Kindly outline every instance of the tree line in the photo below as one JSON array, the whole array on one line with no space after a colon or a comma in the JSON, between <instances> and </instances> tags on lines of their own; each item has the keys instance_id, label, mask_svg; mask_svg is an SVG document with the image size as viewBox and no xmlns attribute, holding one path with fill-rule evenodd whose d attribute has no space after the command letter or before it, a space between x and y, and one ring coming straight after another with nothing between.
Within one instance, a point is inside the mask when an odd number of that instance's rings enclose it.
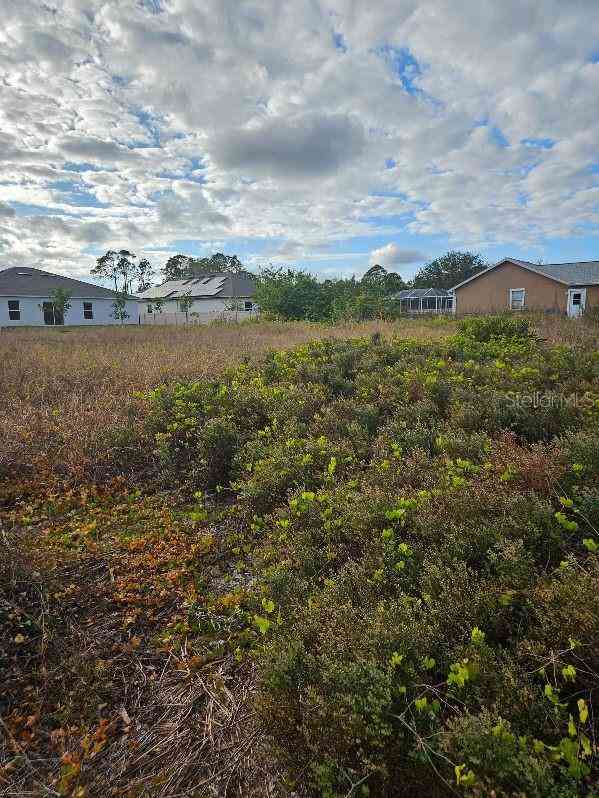
<instances>
[{"instance_id":1,"label":"tree line","mask_svg":"<svg viewBox=\"0 0 599 798\"><path fill-rule=\"evenodd\" d=\"M105 254L98 258L95 265L89 273L93 276L108 280L114 284L115 291L128 294L135 292L140 293L152 286L154 277L158 277L159 283L171 280L185 280L201 274L226 272L239 273L246 270L236 255L229 256L219 252L209 257L198 258L181 254L171 256L160 270L156 271L147 258L141 258L128 250L108 250Z\"/></svg>"},{"instance_id":2,"label":"tree line","mask_svg":"<svg viewBox=\"0 0 599 798\"><path fill-rule=\"evenodd\" d=\"M399 291L410 288L427 288L448 289L488 267L479 253L450 251L423 266L410 281L405 282L400 275L377 264L368 269L362 278L334 278L321 280L306 270L269 266L261 268L258 274L251 274L256 284L254 299L263 313L283 319L336 322L345 319L363 319L395 316L398 311L398 304L394 298ZM236 255L217 253L209 257L198 258L182 254L170 256L161 269L156 272L147 258L140 258L128 250L109 250L97 260L90 274L112 281L117 292L127 294L145 291L156 277L160 283L170 280L183 280L210 273L250 274Z\"/></svg>"},{"instance_id":3,"label":"tree line","mask_svg":"<svg viewBox=\"0 0 599 798\"><path fill-rule=\"evenodd\" d=\"M337 278L320 281L307 271L269 267L262 269L257 278L256 301L263 313L285 319L337 322L343 320L364 320L372 318L392 318L399 313L399 304L395 298L399 291L411 288L422 288L449 289L489 266L478 253L451 251L427 263L410 281L406 282L396 273L387 271L383 266L376 264L369 269L361 279L352 278Z\"/></svg>"}]
</instances>

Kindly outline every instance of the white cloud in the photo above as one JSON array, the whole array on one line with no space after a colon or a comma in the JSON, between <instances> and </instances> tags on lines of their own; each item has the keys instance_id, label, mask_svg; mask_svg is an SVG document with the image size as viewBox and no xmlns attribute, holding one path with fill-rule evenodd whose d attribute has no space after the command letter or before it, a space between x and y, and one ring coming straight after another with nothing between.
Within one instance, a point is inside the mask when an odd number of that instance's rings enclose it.
<instances>
[{"instance_id":1,"label":"white cloud","mask_svg":"<svg viewBox=\"0 0 599 798\"><path fill-rule=\"evenodd\" d=\"M599 63L591 63L599 36L596 0L545 0L540 4L502 0L384 0L369 6L348 0L297 0L289 7L267 0L241 5L235 0L117 2L113 0L33 0L4 4L0 43L0 71L4 76L0 114L0 248L3 264L23 262L80 273L93 262L88 248L122 245L160 251L179 240L199 241L199 247L241 239L261 241L261 249L281 260L332 261L347 252L348 268L356 268L347 240L359 236L392 241L370 254L375 261L397 267L425 259L402 244L403 234L444 234L463 246L533 245L553 237L568 237L599 225L597 162ZM546 148L525 146L528 139L550 139ZM43 215L21 217L30 205ZM334 34L343 35L344 48L336 48Z\"/></svg>"},{"instance_id":2,"label":"white cloud","mask_svg":"<svg viewBox=\"0 0 599 798\"><path fill-rule=\"evenodd\" d=\"M408 249L402 249L395 243L391 242L386 245L374 250L370 254L369 263L371 266L377 264L384 266L386 269L399 272L403 266L424 262L428 257L420 251Z\"/></svg>"}]
</instances>

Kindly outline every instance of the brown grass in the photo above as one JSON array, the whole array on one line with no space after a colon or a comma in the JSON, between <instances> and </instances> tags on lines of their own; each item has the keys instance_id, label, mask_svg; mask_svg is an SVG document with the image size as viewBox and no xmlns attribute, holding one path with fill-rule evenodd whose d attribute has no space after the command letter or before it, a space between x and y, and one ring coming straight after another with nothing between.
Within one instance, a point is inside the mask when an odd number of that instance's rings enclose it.
<instances>
[{"instance_id":1,"label":"brown grass","mask_svg":"<svg viewBox=\"0 0 599 798\"><path fill-rule=\"evenodd\" d=\"M178 635L168 647L160 637L186 618L191 595L204 606L205 596L193 593L190 570L196 570L219 585L221 553L217 547L193 554L200 532L169 509L175 497L159 496L136 502L132 515L127 516L126 494L116 484L97 494L82 489L55 506L53 518L25 529L18 511L0 511L0 668L3 678L0 694L0 796L53 795L92 798L111 796L152 796L158 798L219 794L260 798L278 795L278 770L264 746L263 735L249 699L254 682L252 663L239 664L230 653L206 661L195 655L194 642ZM100 532L91 545L79 542L78 530L94 511ZM159 532L153 531L152 518L161 520ZM23 629L25 640L16 644Z\"/></svg>"},{"instance_id":2,"label":"brown grass","mask_svg":"<svg viewBox=\"0 0 599 798\"><path fill-rule=\"evenodd\" d=\"M305 323L257 323L183 328L171 327L138 327L82 329L44 329L5 330L0 332L0 474L52 474L73 479L101 477L110 458L114 430L132 429L139 423L143 405L132 395L171 381L216 377L228 367L247 359L256 361L268 351L292 347L311 340L326 337L345 338L371 334L375 332L430 339L447 335L455 325L406 320L398 324L376 321L367 323L335 326Z\"/></svg>"},{"instance_id":3,"label":"brown grass","mask_svg":"<svg viewBox=\"0 0 599 798\"><path fill-rule=\"evenodd\" d=\"M538 334L550 345L564 344L571 347L581 347L587 349L599 347L599 325L597 316L590 314L584 319L571 319L563 316L541 315L533 317L533 325Z\"/></svg>"},{"instance_id":4,"label":"brown grass","mask_svg":"<svg viewBox=\"0 0 599 798\"><path fill-rule=\"evenodd\" d=\"M128 505L125 481L53 491L47 484L58 475L72 481L108 475L110 435L119 430L140 430L144 404L131 395L173 380L216 377L230 365L321 337L352 337L378 332L431 340L454 332L455 323L406 320L396 324L378 322L335 327L299 323L181 328L109 328L82 330L17 330L0 332L0 477L9 477L0 488L0 672L0 795L63 795L105 798L112 796L146 796L170 798L210 795L278 798L286 793L281 767L274 760L250 699L256 677L247 661L240 665L230 652L208 661L198 657L193 634L172 632L187 618L192 597L201 612L230 588L226 537L215 535L213 545L195 551L200 532L186 516L177 494L148 495ZM563 318L533 318L536 331L551 344L598 346L599 327ZM532 489L539 490L546 478L545 462L533 451L517 471ZM510 465L516 456L510 437L499 441L498 457ZM19 472L29 472L38 482L19 483ZM201 574L205 586L196 588L193 575ZM164 643L164 632L173 633L172 643ZM25 486L33 495L20 502ZM304 795L300 784L294 794Z\"/></svg>"}]
</instances>

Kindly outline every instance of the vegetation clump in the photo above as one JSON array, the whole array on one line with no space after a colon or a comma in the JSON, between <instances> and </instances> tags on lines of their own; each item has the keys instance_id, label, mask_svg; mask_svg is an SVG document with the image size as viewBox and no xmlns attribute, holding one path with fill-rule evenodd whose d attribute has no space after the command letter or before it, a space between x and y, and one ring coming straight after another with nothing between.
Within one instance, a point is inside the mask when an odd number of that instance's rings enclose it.
<instances>
[{"instance_id":1,"label":"vegetation clump","mask_svg":"<svg viewBox=\"0 0 599 798\"><path fill-rule=\"evenodd\" d=\"M596 698L599 669L599 360L593 336L578 324L567 343L534 320L503 316L448 324L400 325L357 338L340 328L334 338L302 329L294 349L272 351L259 362L239 354L232 367L223 362L201 371L185 357L161 371L127 375L143 389L131 410L101 425L104 481L88 484L74 445L70 487L19 471L0 488L0 625L0 662L6 687L0 701L0 784L16 794L105 795L191 796L198 784L213 794L322 796L462 796L494 798L560 798L598 795ZM67 412L57 396L50 441L58 453L70 446ZM32 443L17 435L20 455L7 463L29 460ZM109 395L112 373L107 371L101 389Z\"/></svg>"},{"instance_id":2,"label":"vegetation clump","mask_svg":"<svg viewBox=\"0 0 599 798\"><path fill-rule=\"evenodd\" d=\"M457 334L442 341L392 340L319 341L272 355L262 367L240 366L221 379L154 391L150 423L161 460L173 476L229 495L228 522L237 541L250 553L255 582L259 642L251 651L260 671L255 706L293 780L325 798L347 795L400 795L553 796L592 795L597 789L594 696L599 686L599 357L593 348L576 353L541 343L521 319L499 317L463 321Z\"/></svg>"}]
</instances>

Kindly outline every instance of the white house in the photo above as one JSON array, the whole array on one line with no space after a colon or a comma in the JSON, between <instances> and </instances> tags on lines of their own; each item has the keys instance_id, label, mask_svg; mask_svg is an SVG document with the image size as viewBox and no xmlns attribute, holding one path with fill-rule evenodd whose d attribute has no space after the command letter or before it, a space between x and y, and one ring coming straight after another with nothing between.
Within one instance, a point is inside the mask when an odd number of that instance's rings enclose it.
<instances>
[{"instance_id":1,"label":"white house","mask_svg":"<svg viewBox=\"0 0 599 798\"><path fill-rule=\"evenodd\" d=\"M125 297L124 311L127 315L125 319L115 318L115 299L119 296L116 292L103 287L29 267L13 267L0 271L0 327L29 326L84 325L139 324L139 314L137 298L129 296ZM62 289L70 294L71 306L63 319L52 304L51 295L57 289Z\"/></svg>"},{"instance_id":2,"label":"white house","mask_svg":"<svg viewBox=\"0 0 599 798\"><path fill-rule=\"evenodd\" d=\"M183 315L202 322L220 318L247 318L259 311L254 301L255 286L254 279L246 272L241 273L211 273L199 274L183 280L170 280L159 286L150 288L139 294L141 318L143 323L173 323Z\"/></svg>"}]
</instances>

